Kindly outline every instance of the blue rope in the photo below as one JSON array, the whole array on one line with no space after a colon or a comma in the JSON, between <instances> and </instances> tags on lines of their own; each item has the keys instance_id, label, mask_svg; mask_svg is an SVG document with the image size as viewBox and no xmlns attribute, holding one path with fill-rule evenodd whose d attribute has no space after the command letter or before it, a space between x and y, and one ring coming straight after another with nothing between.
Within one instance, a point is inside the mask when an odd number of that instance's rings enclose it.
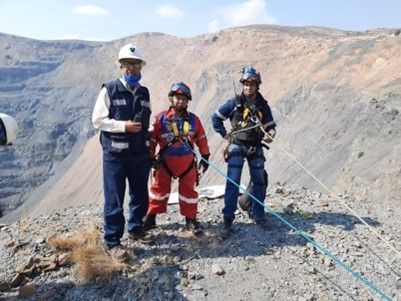
<instances>
[{"instance_id":1,"label":"blue rope","mask_svg":"<svg viewBox=\"0 0 401 301\"><path fill-rule=\"evenodd\" d=\"M385 293L373 283L365 278L359 273L343 262L337 257L334 255L327 249L312 239L304 232L293 225L267 205L268 204L263 203L233 180L225 175L226 174L222 171L215 165L209 161L203 158L198 151L194 150L192 151L202 160L209 164L212 168L229 181L243 191L247 195L266 209L273 215L290 228L294 230L296 234L300 235L306 240L316 247L320 252L332 259L345 270L355 277L358 280L367 286L373 291L382 297L385 300L390 301L393 299Z\"/></svg>"}]
</instances>

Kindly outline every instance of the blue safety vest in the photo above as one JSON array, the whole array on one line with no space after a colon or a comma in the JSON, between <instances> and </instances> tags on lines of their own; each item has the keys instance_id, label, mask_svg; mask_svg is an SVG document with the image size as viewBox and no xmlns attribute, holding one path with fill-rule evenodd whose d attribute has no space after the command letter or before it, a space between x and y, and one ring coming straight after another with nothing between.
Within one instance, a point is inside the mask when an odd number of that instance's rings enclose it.
<instances>
[{"instance_id":1,"label":"blue safety vest","mask_svg":"<svg viewBox=\"0 0 401 301\"><path fill-rule=\"evenodd\" d=\"M129 120L142 122L142 131L138 133L114 133L102 131L100 138L105 160L142 160L150 156L149 151L150 135L148 130L149 126L149 120L151 112L150 109L149 92L147 88L139 85L134 89L133 93L125 88L119 79L103 85L107 90L110 99L109 118L117 120L125 121Z\"/></svg>"}]
</instances>

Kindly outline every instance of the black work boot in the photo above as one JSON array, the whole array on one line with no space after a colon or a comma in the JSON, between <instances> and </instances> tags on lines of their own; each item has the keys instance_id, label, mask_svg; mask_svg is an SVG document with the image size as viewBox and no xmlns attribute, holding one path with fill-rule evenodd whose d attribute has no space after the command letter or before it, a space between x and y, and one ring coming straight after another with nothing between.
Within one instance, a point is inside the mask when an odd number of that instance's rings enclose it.
<instances>
[{"instance_id":1,"label":"black work boot","mask_svg":"<svg viewBox=\"0 0 401 301\"><path fill-rule=\"evenodd\" d=\"M146 231L148 231L154 228L156 228L156 214L149 214L151 215L146 215L143 222L143 229Z\"/></svg>"},{"instance_id":2,"label":"black work boot","mask_svg":"<svg viewBox=\"0 0 401 301\"><path fill-rule=\"evenodd\" d=\"M191 231L195 236L199 236L203 234L203 232L198 221L195 219L193 219L186 217L186 228Z\"/></svg>"},{"instance_id":3,"label":"black work boot","mask_svg":"<svg viewBox=\"0 0 401 301\"><path fill-rule=\"evenodd\" d=\"M143 227L141 228L136 229L133 231L128 231L130 238L141 243L150 245L154 244L154 239L149 234L144 231Z\"/></svg>"},{"instance_id":4,"label":"black work boot","mask_svg":"<svg viewBox=\"0 0 401 301\"><path fill-rule=\"evenodd\" d=\"M223 229L221 233L221 238L224 240L228 238L232 233L232 227L233 219L224 217L224 224Z\"/></svg>"},{"instance_id":5,"label":"black work boot","mask_svg":"<svg viewBox=\"0 0 401 301\"><path fill-rule=\"evenodd\" d=\"M266 230L270 229L269 228L268 219L267 221L266 217L262 217L258 218L254 218L254 222L262 228Z\"/></svg>"}]
</instances>

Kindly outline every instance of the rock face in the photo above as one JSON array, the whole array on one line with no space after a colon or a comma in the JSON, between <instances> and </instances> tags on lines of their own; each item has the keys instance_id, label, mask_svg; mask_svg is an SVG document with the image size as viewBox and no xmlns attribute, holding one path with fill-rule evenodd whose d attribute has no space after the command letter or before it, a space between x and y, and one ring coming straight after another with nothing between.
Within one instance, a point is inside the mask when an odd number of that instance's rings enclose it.
<instances>
[{"instance_id":1,"label":"rock face","mask_svg":"<svg viewBox=\"0 0 401 301\"><path fill-rule=\"evenodd\" d=\"M194 100L190 103L190 109L198 114L204 122L212 150L211 160L219 167L225 169L221 151L221 138L213 132L210 122L211 113L226 99L233 96L233 81L238 83L239 71L244 65L253 64L262 74L261 92L269 101L278 124L278 136L267 155L267 166L271 180L317 188L316 182L303 171L285 152L283 148L296 157L333 191L352 193L360 199L368 198L387 203L400 201L399 188L401 184L400 150L401 139L400 122L401 98L400 63L401 38L390 31L350 32L317 28L298 28L271 26L247 26L186 39L155 33L148 33L106 43L56 41L52 42L30 40L1 34L0 52L5 54L0 60L0 110L16 116L21 126L21 135L14 146L0 153L0 206L5 212L3 219L12 219L33 208L45 197L51 203L61 201L48 192L77 159L89 137L95 135L89 120L100 85L118 75L118 65L114 62L119 48L127 42L135 42L143 51L148 64L143 70L143 82L151 91L152 111L156 112L168 106L166 94L172 82L183 80L193 89ZM87 195L95 195L94 199L85 199L85 192L79 200L65 193L63 204L68 206L68 201L83 203L101 200L101 186L94 187ZM99 151L88 156L87 164L92 164L95 174L101 167ZM224 183L224 179L216 173L208 172L202 183ZM69 171L84 183L92 180L89 173L86 178L80 177L83 170ZM9 212L23 203L20 211ZM69 183L63 178L60 183ZM60 191L55 191L55 195L60 196Z\"/></svg>"},{"instance_id":2,"label":"rock face","mask_svg":"<svg viewBox=\"0 0 401 301\"><path fill-rule=\"evenodd\" d=\"M94 132L87 119L90 113L88 97L84 87L75 80L70 81L66 79L80 78L79 72L80 64L76 64L76 73L70 72L66 75L65 64L70 64L75 56L86 56L96 48L96 44L88 42L52 42L38 41L1 34L0 39L0 51L2 55L0 59L0 111L8 113L16 117L20 127L20 133L15 145L0 152L0 206L5 212L12 210L31 197L32 190L43 183L51 176L55 174L55 166L69 155L73 149L82 144L88 137L92 136Z\"/></svg>"}]
</instances>

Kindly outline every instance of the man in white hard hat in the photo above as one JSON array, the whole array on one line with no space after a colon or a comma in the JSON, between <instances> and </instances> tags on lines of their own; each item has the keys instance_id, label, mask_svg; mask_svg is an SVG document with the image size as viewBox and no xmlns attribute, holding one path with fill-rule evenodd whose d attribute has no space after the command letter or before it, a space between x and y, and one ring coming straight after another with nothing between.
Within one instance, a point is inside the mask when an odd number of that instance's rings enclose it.
<instances>
[{"instance_id":1,"label":"man in white hard hat","mask_svg":"<svg viewBox=\"0 0 401 301\"><path fill-rule=\"evenodd\" d=\"M2 113L0 113L0 147L10 145L16 140L18 133L18 125L15 119L12 117L6 114Z\"/></svg>"},{"instance_id":2,"label":"man in white hard hat","mask_svg":"<svg viewBox=\"0 0 401 301\"><path fill-rule=\"evenodd\" d=\"M120 49L118 59L122 73L120 78L103 85L95 104L92 119L95 128L101 130L100 139L103 150L104 229L104 237L107 249L112 258L118 261L125 261L129 258L129 254L121 245L120 240L124 234L125 222L123 205L127 179L129 188L129 214L127 222L128 232L133 239L144 242L149 242L149 238L142 228L143 220L148 208L148 179L151 163L149 150L150 136L148 130L151 111L149 93L147 88L139 84L141 77L141 70L146 64L139 48L132 44L127 44Z\"/></svg>"}]
</instances>

